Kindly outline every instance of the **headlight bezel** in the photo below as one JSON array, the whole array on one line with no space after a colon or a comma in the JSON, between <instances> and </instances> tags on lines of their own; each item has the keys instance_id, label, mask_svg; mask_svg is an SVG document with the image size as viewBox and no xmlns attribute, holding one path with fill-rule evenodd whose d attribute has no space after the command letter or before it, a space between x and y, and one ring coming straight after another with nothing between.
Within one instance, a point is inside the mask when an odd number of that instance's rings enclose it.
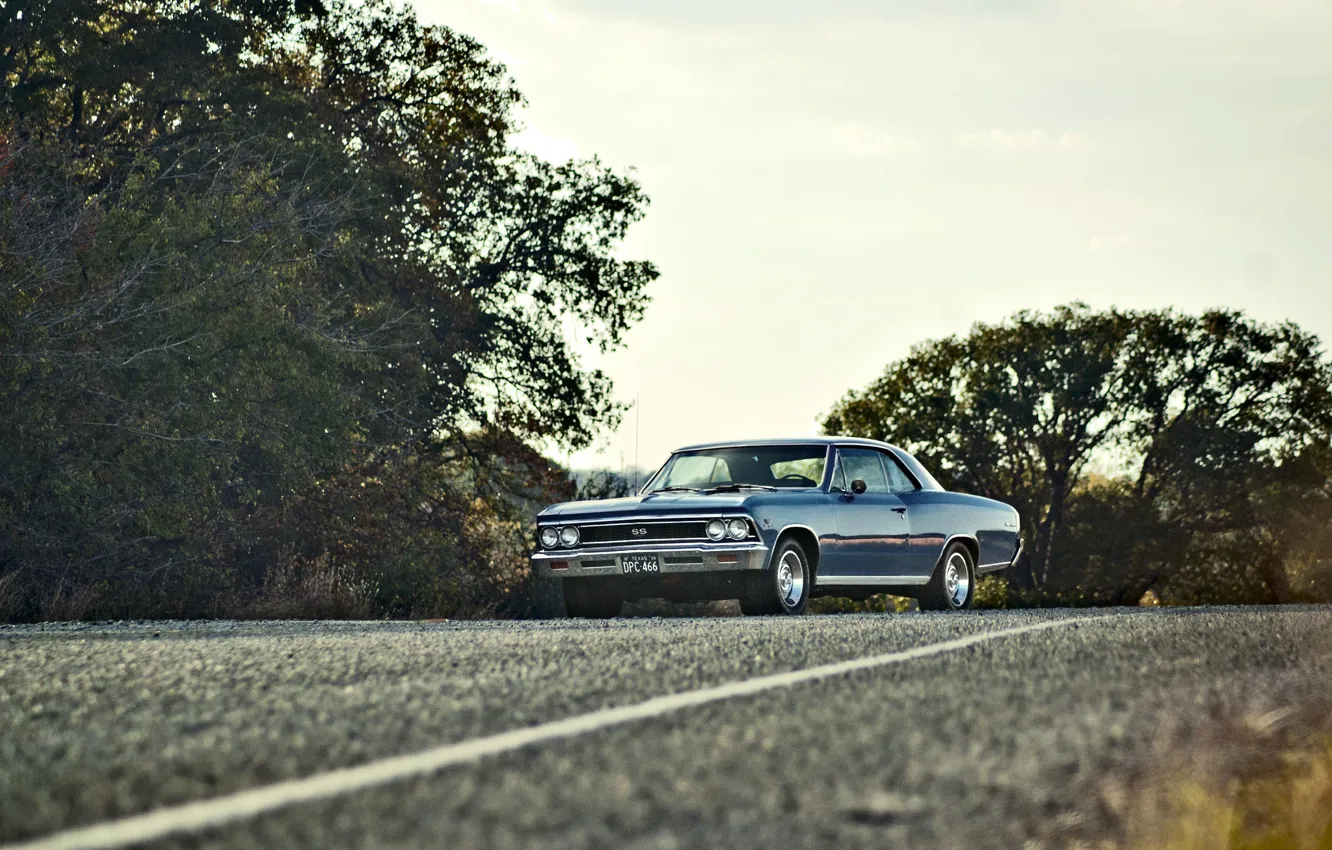
<instances>
[{"instance_id":1,"label":"headlight bezel","mask_svg":"<svg viewBox=\"0 0 1332 850\"><path fill-rule=\"evenodd\" d=\"M581 536L577 526L570 525L559 528L558 532L560 545L564 548L574 548L579 545Z\"/></svg>"},{"instance_id":2,"label":"headlight bezel","mask_svg":"<svg viewBox=\"0 0 1332 850\"><path fill-rule=\"evenodd\" d=\"M705 533L709 540L713 542L720 542L725 540L727 535L727 524L724 519L716 518L708 521L705 529ZM714 535L714 527L717 531Z\"/></svg>"},{"instance_id":3,"label":"headlight bezel","mask_svg":"<svg viewBox=\"0 0 1332 850\"><path fill-rule=\"evenodd\" d=\"M559 535L559 528L555 526L545 526L539 530L538 537L538 541L543 549L551 549L558 548L560 542ZM549 532L550 538L546 537Z\"/></svg>"}]
</instances>

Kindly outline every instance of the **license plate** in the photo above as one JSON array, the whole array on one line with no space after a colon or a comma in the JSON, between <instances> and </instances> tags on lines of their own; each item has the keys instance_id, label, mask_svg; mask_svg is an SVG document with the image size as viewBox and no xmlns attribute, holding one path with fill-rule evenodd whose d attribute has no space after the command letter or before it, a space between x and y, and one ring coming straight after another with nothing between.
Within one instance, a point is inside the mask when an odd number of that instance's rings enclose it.
<instances>
[{"instance_id":1,"label":"license plate","mask_svg":"<svg viewBox=\"0 0 1332 850\"><path fill-rule=\"evenodd\" d=\"M620 558L623 574L660 574L660 568L659 556L655 554L636 554L634 555L622 555Z\"/></svg>"}]
</instances>

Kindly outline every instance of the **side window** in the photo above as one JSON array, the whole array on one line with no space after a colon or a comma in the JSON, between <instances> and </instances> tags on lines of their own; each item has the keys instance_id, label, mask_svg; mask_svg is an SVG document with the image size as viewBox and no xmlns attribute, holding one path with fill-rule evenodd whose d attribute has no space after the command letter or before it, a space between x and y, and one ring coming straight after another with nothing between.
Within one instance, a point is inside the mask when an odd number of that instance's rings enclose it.
<instances>
[{"instance_id":1,"label":"side window","mask_svg":"<svg viewBox=\"0 0 1332 850\"><path fill-rule=\"evenodd\" d=\"M845 475L848 482L858 479L864 480L867 486L866 493L889 493L888 481L885 475L883 466L879 459L879 452L873 450L853 449L845 449L841 453L845 470Z\"/></svg>"},{"instance_id":2,"label":"side window","mask_svg":"<svg viewBox=\"0 0 1332 850\"><path fill-rule=\"evenodd\" d=\"M917 486L901 466L900 462L890 454L884 453L882 457L887 473L890 490L894 493L911 492L917 490Z\"/></svg>"}]
</instances>

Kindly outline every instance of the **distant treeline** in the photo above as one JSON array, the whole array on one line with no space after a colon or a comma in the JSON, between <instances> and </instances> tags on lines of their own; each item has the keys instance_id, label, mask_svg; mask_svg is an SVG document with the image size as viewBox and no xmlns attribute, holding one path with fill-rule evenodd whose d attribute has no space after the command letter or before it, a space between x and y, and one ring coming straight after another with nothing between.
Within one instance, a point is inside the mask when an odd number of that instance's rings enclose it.
<instances>
[{"instance_id":1,"label":"distant treeline","mask_svg":"<svg viewBox=\"0 0 1332 850\"><path fill-rule=\"evenodd\" d=\"M947 487L1008 501L1021 512L1026 552L1001 589L987 588L987 604L1135 604L1150 591L1167 604L1281 602L1332 599L1332 374L1317 338L1293 324L1263 325L1234 312L1215 311L1194 316L1168 311L1094 311L1076 304L1047 313L1022 312L999 325L976 325L968 335L921 343L864 390L849 393L825 420L827 432L891 440L916 453Z\"/></svg>"},{"instance_id":2,"label":"distant treeline","mask_svg":"<svg viewBox=\"0 0 1332 850\"><path fill-rule=\"evenodd\" d=\"M552 165L510 145L521 95L477 42L446 28L421 26L407 7L382 0L225 0L203 4L133 0L37 0L0 7L0 599L0 619L241 615L476 616L523 612L530 603L525 558L532 505L572 495L567 479L536 450L570 452L619 419L606 377L582 366L567 341L569 327L601 349L614 347L645 309L653 265L616 258L615 247L648 204L637 182L592 160Z\"/></svg>"}]
</instances>

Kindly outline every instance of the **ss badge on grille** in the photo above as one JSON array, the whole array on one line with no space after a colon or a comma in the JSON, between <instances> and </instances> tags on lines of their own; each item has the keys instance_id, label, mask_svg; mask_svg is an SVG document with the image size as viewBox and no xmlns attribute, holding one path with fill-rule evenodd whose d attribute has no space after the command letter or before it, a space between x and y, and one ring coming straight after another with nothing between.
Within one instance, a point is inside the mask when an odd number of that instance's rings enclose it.
<instances>
[{"instance_id":1,"label":"ss badge on grille","mask_svg":"<svg viewBox=\"0 0 1332 850\"><path fill-rule=\"evenodd\" d=\"M631 534L634 536L646 536L648 533L648 529L645 527L637 527L631 529Z\"/></svg>"}]
</instances>

